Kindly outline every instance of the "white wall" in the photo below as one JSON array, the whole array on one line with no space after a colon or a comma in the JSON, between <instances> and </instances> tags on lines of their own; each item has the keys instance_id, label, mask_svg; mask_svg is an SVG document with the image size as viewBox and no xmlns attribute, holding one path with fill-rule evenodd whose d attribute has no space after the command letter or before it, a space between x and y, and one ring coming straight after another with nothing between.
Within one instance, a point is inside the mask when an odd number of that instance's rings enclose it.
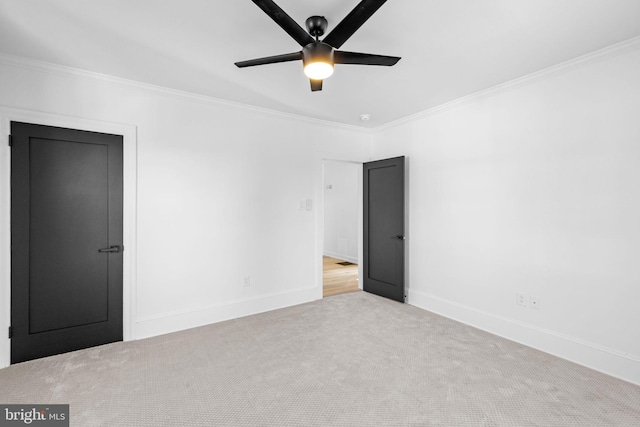
<instances>
[{"instance_id":1,"label":"white wall","mask_svg":"<svg viewBox=\"0 0 640 427\"><path fill-rule=\"evenodd\" d=\"M637 190L640 176L640 51L634 50L564 67L378 130L373 137L374 158L409 156L409 302L640 384L640 268L640 201ZM0 57L0 106L135 126L137 130L137 258L133 336L139 338L314 299L321 296L321 229L316 229L316 211L299 211L300 199L318 200L322 191L322 159L368 160L371 138L368 132L231 105L165 90ZM516 305L516 292L540 297L540 310ZM6 331L8 315L5 301L0 306L0 327ZM2 189L6 189L7 163L2 162ZM7 160L9 147L0 143L0 157ZM8 199L2 190L2 211L6 215ZM9 287L3 271L0 291ZM251 276L251 286L242 286L245 276ZM6 255L8 242L4 239L1 253ZM2 236L7 237L4 214Z\"/></svg>"},{"instance_id":2,"label":"white wall","mask_svg":"<svg viewBox=\"0 0 640 427\"><path fill-rule=\"evenodd\" d=\"M384 128L374 135L373 158L407 155L410 161L410 278L409 302L640 384L640 86L640 50L637 42L634 49L605 51L591 58L568 64ZM516 304L517 292L539 297L540 305L538 310Z\"/></svg>"},{"instance_id":3,"label":"white wall","mask_svg":"<svg viewBox=\"0 0 640 427\"><path fill-rule=\"evenodd\" d=\"M352 262L358 264L358 240L359 208L361 204L361 199L358 195L358 177L362 166L349 162L325 161L323 165L324 177L324 255Z\"/></svg>"},{"instance_id":4,"label":"white wall","mask_svg":"<svg viewBox=\"0 0 640 427\"><path fill-rule=\"evenodd\" d=\"M133 337L140 338L312 300L321 296L321 282L317 273L322 254L318 252L319 231L316 227L316 209L300 211L299 200L318 198L319 152L347 158L369 158L371 134L354 128L253 109L172 91L6 57L0 60L0 106L48 113L63 116L127 124L137 129L137 276L135 294ZM2 188L8 188L8 163L3 162ZM0 305L0 322L8 320L7 303ZM2 211L8 212L8 194L2 193ZM0 145L3 160L9 158L9 149L4 143ZM7 289L9 285L4 278L0 288ZM250 286L244 286L244 279L249 276ZM3 220L3 229L8 228L8 221ZM8 242L2 243L6 255Z\"/></svg>"}]
</instances>

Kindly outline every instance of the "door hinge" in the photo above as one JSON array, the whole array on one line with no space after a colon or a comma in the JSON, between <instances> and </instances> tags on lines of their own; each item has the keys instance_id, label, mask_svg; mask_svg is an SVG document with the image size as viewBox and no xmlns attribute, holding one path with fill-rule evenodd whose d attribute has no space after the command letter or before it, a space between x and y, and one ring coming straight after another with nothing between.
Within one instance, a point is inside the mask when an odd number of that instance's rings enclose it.
<instances>
[{"instance_id":1,"label":"door hinge","mask_svg":"<svg viewBox=\"0 0 640 427\"><path fill-rule=\"evenodd\" d=\"M8 135L8 144L11 148L13 145L12 135Z\"/></svg>"},{"instance_id":2,"label":"door hinge","mask_svg":"<svg viewBox=\"0 0 640 427\"><path fill-rule=\"evenodd\" d=\"M13 336L13 327L11 326L9 326L8 331L8 337L10 340Z\"/></svg>"}]
</instances>

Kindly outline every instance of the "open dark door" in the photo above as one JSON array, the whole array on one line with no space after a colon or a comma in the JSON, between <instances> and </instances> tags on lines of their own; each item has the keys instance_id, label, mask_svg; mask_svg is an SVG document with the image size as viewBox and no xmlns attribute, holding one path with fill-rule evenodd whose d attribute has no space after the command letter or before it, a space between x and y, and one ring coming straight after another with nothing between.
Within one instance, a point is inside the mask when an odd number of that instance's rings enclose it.
<instances>
[{"instance_id":1,"label":"open dark door","mask_svg":"<svg viewBox=\"0 0 640 427\"><path fill-rule=\"evenodd\" d=\"M18 362L122 340L123 328L123 269L122 249L123 229L123 157L122 136L12 122L11 185L11 322L12 328L11 363Z\"/></svg>"},{"instance_id":2,"label":"open dark door","mask_svg":"<svg viewBox=\"0 0 640 427\"><path fill-rule=\"evenodd\" d=\"M401 302L405 302L404 270L405 262L405 251L404 218L405 214L404 181L404 156L377 161L363 164L363 194L364 198L363 219L363 272L364 278L362 290Z\"/></svg>"}]
</instances>

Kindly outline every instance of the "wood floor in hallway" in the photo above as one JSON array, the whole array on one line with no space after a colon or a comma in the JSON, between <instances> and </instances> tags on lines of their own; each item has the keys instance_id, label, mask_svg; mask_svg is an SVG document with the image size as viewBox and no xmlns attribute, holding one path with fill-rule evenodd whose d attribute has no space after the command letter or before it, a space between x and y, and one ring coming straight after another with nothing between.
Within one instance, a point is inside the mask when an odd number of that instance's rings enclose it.
<instances>
[{"instance_id":1,"label":"wood floor in hallway","mask_svg":"<svg viewBox=\"0 0 640 427\"><path fill-rule=\"evenodd\" d=\"M327 256L323 256L323 297L358 291L358 264L352 264L345 266L337 264L345 261Z\"/></svg>"}]
</instances>

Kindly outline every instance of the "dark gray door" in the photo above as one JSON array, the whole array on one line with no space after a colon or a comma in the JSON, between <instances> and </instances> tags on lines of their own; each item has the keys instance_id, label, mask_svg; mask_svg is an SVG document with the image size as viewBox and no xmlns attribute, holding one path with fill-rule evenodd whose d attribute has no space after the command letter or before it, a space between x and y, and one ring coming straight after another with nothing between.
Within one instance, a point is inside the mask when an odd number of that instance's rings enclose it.
<instances>
[{"instance_id":1,"label":"dark gray door","mask_svg":"<svg viewBox=\"0 0 640 427\"><path fill-rule=\"evenodd\" d=\"M122 136L12 122L11 185L11 320L13 336L11 342L11 363L18 362L122 340L122 299L123 179Z\"/></svg>"},{"instance_id":2,"label":"dark gray door","mask_svg":"<svg viewBox=\"0 0 640 427\"><path fill-rule=\"evenodd\" d=\"M401 302L405 301L404 271L405 259L405 252L404 217L405 213L404 196L404 157L398 157L363 164L363 191L364 198L363 219L363 273L364 277L363 290L369 292Z\"/></svg>"}]
</instances>

